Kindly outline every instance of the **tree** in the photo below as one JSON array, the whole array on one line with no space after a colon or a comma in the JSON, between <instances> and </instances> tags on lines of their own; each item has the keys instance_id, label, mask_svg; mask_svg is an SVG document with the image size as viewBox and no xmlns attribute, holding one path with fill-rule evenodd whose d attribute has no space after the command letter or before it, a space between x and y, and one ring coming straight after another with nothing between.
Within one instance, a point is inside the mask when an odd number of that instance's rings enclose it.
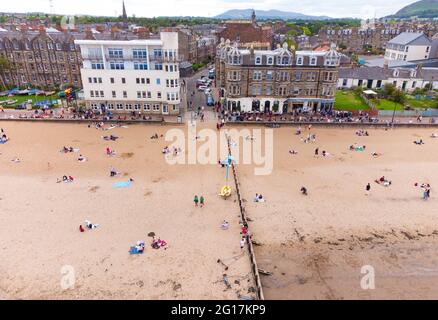
<instances>
[{"instance_id":1,"label":"tree","mask_svg":"<svg viewBox=\"0 0 438 320\"><path fill-rule=\"evenodd\" d=\"M396 103L403 104L404 104L406 100L406 96L404 92L400 90L395 90L395 91L392 95L389 100L390 100Z\"/></svg>"},{"instance_id":2,"label":"tree","mask_svg":"<svg viewBox=\"0 0 438 320\"><path fill-rule=\"evenodd\" d=\"M396 87L392 84L385 84L382 93L384 98L390 99L390 98L394 93L396 91Z\"/></svg>"}]
</instances>

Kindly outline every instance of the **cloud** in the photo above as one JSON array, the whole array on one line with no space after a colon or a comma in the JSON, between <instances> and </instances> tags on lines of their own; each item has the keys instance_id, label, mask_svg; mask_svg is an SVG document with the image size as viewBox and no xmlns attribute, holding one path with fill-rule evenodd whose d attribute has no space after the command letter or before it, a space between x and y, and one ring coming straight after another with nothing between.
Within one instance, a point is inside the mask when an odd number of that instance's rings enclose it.
<instances>
[{"instance_id":1,"label":"cloud","mask_svg":"<svg viewBox=\"0 0 438 320\"><path fill-rule=\"evenodd\" d=\"M297 12L312 15L325 15L335 17L363 17L363 14L375 11L377 17L393 14L406 5L415 2L411 0L366 0L327 0L323 1L307 0L294 1L288 0L162 0L158 1L146 0L125 0L128 15L151 17L156 16L214 16L231 9L244 9L253 8L257 10L266 10L273 9ZM62 14L83 14L115 16L122 13L122 0L74 0L53 0L54 12ZM21 0L19 1L4 1L0 10L6 12L50 12L49 0Z\"/></svg>"}]
</instances>

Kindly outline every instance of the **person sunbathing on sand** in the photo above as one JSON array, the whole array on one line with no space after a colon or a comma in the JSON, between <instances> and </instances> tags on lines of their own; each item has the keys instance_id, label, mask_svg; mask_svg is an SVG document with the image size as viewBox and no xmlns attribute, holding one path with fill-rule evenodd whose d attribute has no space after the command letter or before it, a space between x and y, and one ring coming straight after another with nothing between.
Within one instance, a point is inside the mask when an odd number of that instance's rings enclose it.
<instances>
[{"instance_id":1,"label":"person sunbathing on sand","mask_svg":"<svg viewBox=\"0 0 438 320\"><path fill-rule=\"evenodd\" d=\"M86 162L87 160L87 158L82 155L80 155L77 160L80 162Z\"/></svg>"},{"instance_id":2,"label":"person sunbathing on sand","mask_svg":"<svg viewBox=\"0 0 438 320\"><path fill-rule=\"evenodd\" d=\"M302 194L307 196L308 194L307 189L304 187L303 186L300 190L300 191Z\"/></svg>"},{"instance_id":3,"label":"person sunbathing on sand","mask_svg":"<svg viewBox=\"0 0 438 320\"><path fill-rule=\"evenodd\" d=\"M115 168L113 167L111 167L110 170L110 177L114 177L118 175L119 174Z\"/></svg>"},{"instance_id":4,"label":"person sunbathing on sand","mask_svg":"<svg viewBox=\"0 0 438 320\"><path fill-rule=\"evenodd\" d=\"M374 181L376 182L376 183L386 187L390 186L392 183L393 182L388 180L383 176L379 179Z\"/></svg>"},{"instance_id":5,"label":"person sunbathing on sand","mask_svg":"<svg viewBox=\"0 0 438 320\"><path fill-rule=\"evenodd\" d=\"M374 157L380 157L382 154L381 153L373 152L371 155Z\"/></svg>"},{"instance_id":6,"label":"person sunbathing on sand","mask_svg":"<svg viewBox=\"0 0 438 320\"><path fill-rule=\"evenodd\" d=\"M422 139L418 140L420 141L414 141L414 144L419 145L423 145L424 143Z\"/></svg>"},{"instance_id":7,"label":"person sunbathing on sand","mask_svg":"<svg viewBox=\"0 0 438 320\"><path fill-rule=\"evenodd\" d=\"M115 156L116 154L116 152L110 148L108 146L106 149L106 154L109 156Z\"/></svg>"},{"instance_id":8,"label":"person sunbathing on sand","mask_svg":"<svg viewBox=\"0 0 438 320\"><path fill-rule=\"evenodd\" d=\"M97 224L90 223L92 222L88 220L85 220L85 226L90 230L96 229L99 225Z\"/></svg>"},{"instance_id":9,"label":"person sunbathing on sand","mask_svg":"<svg viewBox=\"0 0 438 320\"><path fill-rule=\"evenodd\" d=\"M62 183L60 182L69 183L74 181L74 179L72 176L68 176L64 175L62 179L61 181L61 179L57 179L57 183Z\"/></svg>"},{"instance_id":10,"label":"person sunbathing on sand","mask_svg":"<svg viewBox=\"0 0 438 320\"><path fill-rule=\"evenodd\" d=\"M229 226L229 223L225 220L224 220L221 226L221 229L224 230L228 230Z\"/></svg>"},{"instance_id":11,"label":"person sunbathing on sand","mask_svg":"<svg viewBox=\"0 0 438 320\"><path fill-rule=\"evenodd\" d=\"M433 133L431 136L431 138L438 138L438 133Z\"/></svg>"},{"instance_id":12,"label":"person sunbathing on sand","mask_svg":"<svg viewBox=\"0 0 438 320\"><path fill-rule=\"evenodd\" d=\"M12 161L12 162L16 163L20 163L22 161L17 157L16 157L10 161Z\"/></svg>"}]
</instances>

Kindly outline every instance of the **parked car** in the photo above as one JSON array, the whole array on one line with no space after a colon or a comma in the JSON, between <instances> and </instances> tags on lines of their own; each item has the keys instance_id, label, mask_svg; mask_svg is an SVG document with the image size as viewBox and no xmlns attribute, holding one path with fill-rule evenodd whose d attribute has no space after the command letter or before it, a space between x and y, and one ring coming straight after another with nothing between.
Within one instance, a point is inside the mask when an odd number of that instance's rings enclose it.
<instances>
[{"instance_id":1,"label":"parked car","mask_svg":"<svg viewBox=\"0 0 438 320\"><path fill-rule=\"evenodd\" d=\"M215 102L211 94L207 95L207 106L214 106Z\"/></svg>"}]
</instances>

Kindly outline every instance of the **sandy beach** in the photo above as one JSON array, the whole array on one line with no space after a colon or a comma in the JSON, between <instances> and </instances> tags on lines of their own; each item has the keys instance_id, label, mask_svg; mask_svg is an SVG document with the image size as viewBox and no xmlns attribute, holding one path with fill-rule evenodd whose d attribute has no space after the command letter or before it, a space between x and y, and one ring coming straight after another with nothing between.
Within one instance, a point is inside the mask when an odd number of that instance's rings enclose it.
<instances>
[{"instance_id":1,"label":"sandy beach","mask_svg":"<svg viewBox=\"0 0 438 320\"><path fill-rule=\"evenodd\" d=\"M0 274L0 298L5 299L238 299L239 295L251 296L252 278L246 251L240 248L239 210L232 197L226 201L217 195L225 180L225 172L218 166L172 166L166 163L160 150L167 144L163 139L151 140L153 133L164 134L169 127L139 125L105 131L89 128L83 124L15 123L1 123L11 140L0 147ZM73 266L75 275L75 287L64 291L61 286L63 266ZM168 249L153 250L150 245L149 231L168 242ZM147 242L144 255L129 256L128 250L140 240ZM77 162L78 153L60 153L62 146L78 148L88 161L83 163ZM96 229L79 232L79 226L87 219L100 226ZM113 183L134 178L131 188L115 189ZM194 194L205 196L205 208L195 208L193 201ZM64 174L75 177L74 183L56 183ZM106 142L100 137L111 134L121 137L117 142ZM117 157L109 157L104 153L107 146L117 151ZM122 173L119 177L109 177L110 165ZM223 273L227 274L232 289L227 289L223 281ZM220 230L223 220L229 221L230 227L228 231ZM217 262L218 258L229 266L229 271ZM14 157L21 159L20 163L11 162Z\"/></svg>"},{"instance_id":2,"label":"sandy beach","mask_svg":"<svg viewBox=\"0 0 438 320\"><path fill-rule=\"evenodd\" d=\"M274 170L270 176L255 176L252 166L240 165L238 169L249 216L254 237L262 246L255 247L259 267L272 272L273 276L262 276L265 297L271 299L436 299L438 279L437 259L438 229L437 204L433 189L438 179L438 140L429 138L432 132L426 129L398 129L386 131L382 129L368 129L370 136L357 137L354 129L311 129L317 138L315 143L303 143L300 138L307 136L307 129L303 128L303 135L295 136L295 127L277 129L274 133ZM375 271L375 290L363 290L360 285L363 265L372 265ZM413 186L415 182L432 184L432 196L429 201L422 200L422 190ZM384 187L373 182L383 176L393 181L391 187ZM349 146L355 143L367 146L364 152L349 151ZM266 203L253 203L255 193L263 194ZM371 195L364 195L367 182L371 183ZM412 142L422 138L426 144L419 146ZM301 195L300 190L304 185L308 191L308 196ZM314 150L319 147L319 157L314 157ZM327 157L321 157L322 150L331 154ZM372 152L383 153L375 159ZM291 155L288 150L295 150L299 154Z\"/></svg>"},{"instance_id":3,"label":"sandy beach","mask_svg":"<svg viewBox=\"0 0 438 320\"><path fill-rule=\"evenodd\" d=\"M241 296L253 296L254 285L247 251L240 249L239 209L234 195L226 201L217 195L225 180L225 171L217 165L168 165L160 151L169 144L162 139L150 140L154 133L163 134L172 127L135 125L104 131L77 124L7 122L1 124L12 140L0 147L0 273L0 299L237 299ZM273 272L273 276L262 276L265 299L429 299L438 297L438 231L437 202L434 190L438 180L438 139L432 139L430 129L367 129L370 137L355 136L355 129L313 128L310 133L316 134L316 142L304 144L301 139L307 135L305 127L301 136L295 135L296 126L274 129L274 166L271 175L256 176L252 165L237 164L237 169L254 240L262 245L255 247L259 268ZM360 285L361 269L365 264L375 267L375 290L363 290ZM75 273L75 287L65 290L61 286L63 266L73 266ZM168 241L168 249L155 250L150 247L149 231ZM431 200L423 201L420 189L413 186L415 182L432 184ZM129 256L128 249L139 240L147 242L144 255ZM81 233L77 227L87 219L99 224L99 228ZM193 204L194 194L206 197L206 207L197 209ZM130 188L114 189L113 182L135 179ZM373 182L382 176L392 180L391 186L384 187ZM58 151L64 146L79 148L80 152L65 154ZM75 177L74 183L56 183L64 174ZM120 136L117 142L106 142L100 137L109 134ZM364 152L348 150L353 143L367 146ZM111 179L108 172L111 165L121 172L120 176ZM255 193L263 193L266 203L253 203ZM314 156L315 147L330 153L328 157ZM107 146L117 151L117 157L109 157L104 153ZM229 231L220 230L223 219L230 222ZM89 158L84 164L76 161L79 153ZM223 281L224 272L228 277L232 289L227 289ZM215 127L212 122L198 125L198 129ZM368 182L372 184L370 194L365 196L365 187ZM299 192L302 185L309 189L306 197ZM426 144L419 146L412 142L421 138ZM229 271L217 262L218 258L229 266ZM371 152L381 153L380 157L372 157ZM20 158L20 163L11 162L14 157ZM294 155L288 152L293 149L299 153Z\"/></svg>"}]
</instances>

